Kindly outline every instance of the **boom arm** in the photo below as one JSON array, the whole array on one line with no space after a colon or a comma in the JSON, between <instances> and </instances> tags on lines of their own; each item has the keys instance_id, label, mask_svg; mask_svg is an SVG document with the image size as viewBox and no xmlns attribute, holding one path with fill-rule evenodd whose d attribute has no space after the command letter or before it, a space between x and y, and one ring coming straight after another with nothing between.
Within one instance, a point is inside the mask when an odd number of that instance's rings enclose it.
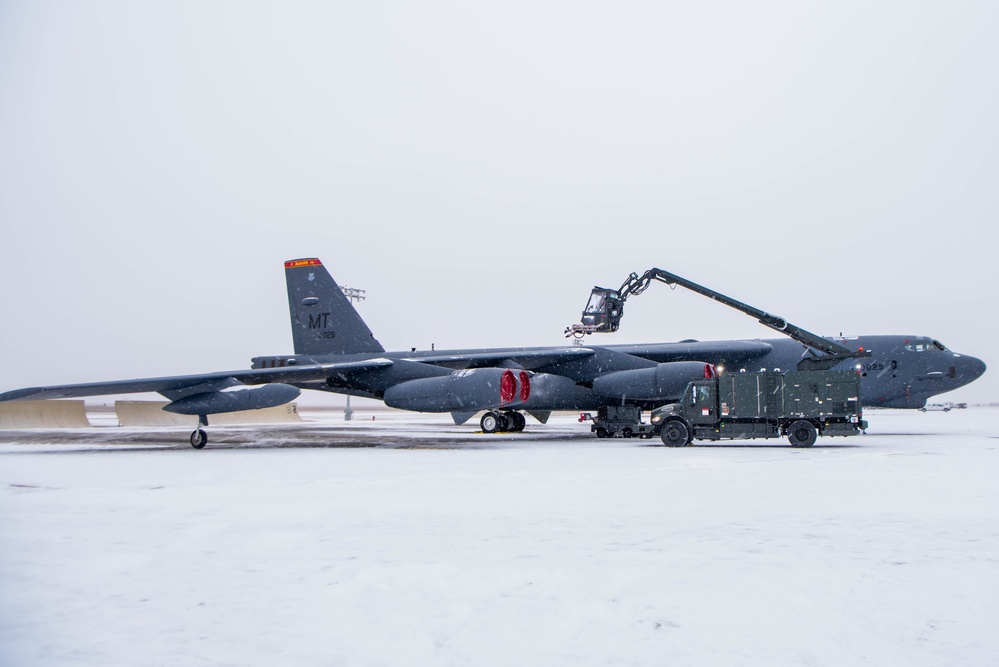
<instances>
[{"instance_id":1,"label":"boom arm","mask_svg":"<svg viewBox=\"0 0 999 667\"><path fill-rule=\"evenodd\" d=\"M754 317L762 324L786 335L808 347L821 351L825 356L803 359L799 365L816 370L830 368L844 359L870 356L870 353L860 350L855 351L799 327L778 316L766 312L662 269L652 268L640 276L633 272L617 291L598 287L594 289L581 325L574 325L566 330L566 334L579 336L596 332L610 332L618 330L623 312L623 303L628 297L640 294L646 290L653 280L665 283L673 287L678 285Z\"/></svg>"}]
</instances>

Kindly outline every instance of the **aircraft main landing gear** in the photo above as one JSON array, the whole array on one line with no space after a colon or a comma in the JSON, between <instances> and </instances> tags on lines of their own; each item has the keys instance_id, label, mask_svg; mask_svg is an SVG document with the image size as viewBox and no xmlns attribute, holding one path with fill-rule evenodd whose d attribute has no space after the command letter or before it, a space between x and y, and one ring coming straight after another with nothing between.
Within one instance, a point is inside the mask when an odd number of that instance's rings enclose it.
<instances>
[{"instance_id":1,"label":"aircraft main landing gear","mask_svg":"<svg viewBox=\"0 0 999 667\"><path fill-rule=\"evenodd\" d=\"M199 418L198 428L191 433L190 442L193 448L198 449L204 448L207 443L208 437L206 432L201 426L208 426L208 420L206 415L200 415Z\"/></svg>"},{"instance_id":2,"label":"aircraft main landing gear","mask_svg":"<svg viewBox=\"0 0 999 667\"><path fill-rule=\"evenodd\" d=\"M526 419L523 414L516 411L506 411L502 412L494 411L489 411L484 414L480 421L480 427L484 433L509 432L518 432L523 431L526 426Z\"/></svg>"}]
</instances>

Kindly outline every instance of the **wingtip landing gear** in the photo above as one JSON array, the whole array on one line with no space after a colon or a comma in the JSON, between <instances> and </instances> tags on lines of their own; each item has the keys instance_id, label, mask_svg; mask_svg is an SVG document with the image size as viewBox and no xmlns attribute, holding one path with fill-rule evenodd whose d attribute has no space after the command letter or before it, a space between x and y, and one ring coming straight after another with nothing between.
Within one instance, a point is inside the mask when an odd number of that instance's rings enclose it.
<instances>
[{"instance_id":1,"label":"wingtip landing gear","mask_svg":"<svg viewBox=\"0 0 999 667\"><path fill-rule=\"evenodd\" d=\"M201 426L208 426L208 420L206 415L200 415L199 418L198 428L191 433L190 442L193 448L198 449L204 448L208 441L208 437L206 432Z\"/></svg>"}]
</instances>

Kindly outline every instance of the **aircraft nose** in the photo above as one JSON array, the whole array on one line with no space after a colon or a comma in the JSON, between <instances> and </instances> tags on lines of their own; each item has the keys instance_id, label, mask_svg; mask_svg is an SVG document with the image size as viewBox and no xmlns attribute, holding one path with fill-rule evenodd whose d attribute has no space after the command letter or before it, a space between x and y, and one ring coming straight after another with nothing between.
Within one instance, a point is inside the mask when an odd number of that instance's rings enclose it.
<instances>
[{"instance_id":1,"label":"aircraft nose","mask_svg":"<svg viewBox=\"0 0 999 667\"><path fill-rule=\"evenodd\" d=\"M974 357L962 355L955 355L949 370L949 374L955 384L955 388L966 385L974 381L984 374L987 365L981 360Z\"/></svg>"},{"instance_id":2,"label":"aircraft nose","mask_svg":"<svg viewBox=\"0 0 999 667\"><path fill-rule=\"evenodd\" d=\"M986 364L980 359L972 357L965 357L964 360L961 371L967 382L973 381L983 375L986 370Z\"/></svg>"}]
</instances>

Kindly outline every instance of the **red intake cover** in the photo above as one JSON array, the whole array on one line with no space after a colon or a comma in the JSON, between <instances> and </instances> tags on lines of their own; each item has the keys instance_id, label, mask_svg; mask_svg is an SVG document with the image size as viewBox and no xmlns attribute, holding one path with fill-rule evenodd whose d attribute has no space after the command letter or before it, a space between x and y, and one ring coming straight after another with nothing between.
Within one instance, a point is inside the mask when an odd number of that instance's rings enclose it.
<instances>
[{"instance_id":1,"label":"red intake cover","mask_svg":"<svg viewBox=\"0 0 999 667\"><path fill-rule=\"evenodd\" d=\"M500 397L501 407L505 406L508 403L512 402L516 394L516 380L512 371L507 370L501 375L500 388Z\"/></svg>"}]
</instances>

